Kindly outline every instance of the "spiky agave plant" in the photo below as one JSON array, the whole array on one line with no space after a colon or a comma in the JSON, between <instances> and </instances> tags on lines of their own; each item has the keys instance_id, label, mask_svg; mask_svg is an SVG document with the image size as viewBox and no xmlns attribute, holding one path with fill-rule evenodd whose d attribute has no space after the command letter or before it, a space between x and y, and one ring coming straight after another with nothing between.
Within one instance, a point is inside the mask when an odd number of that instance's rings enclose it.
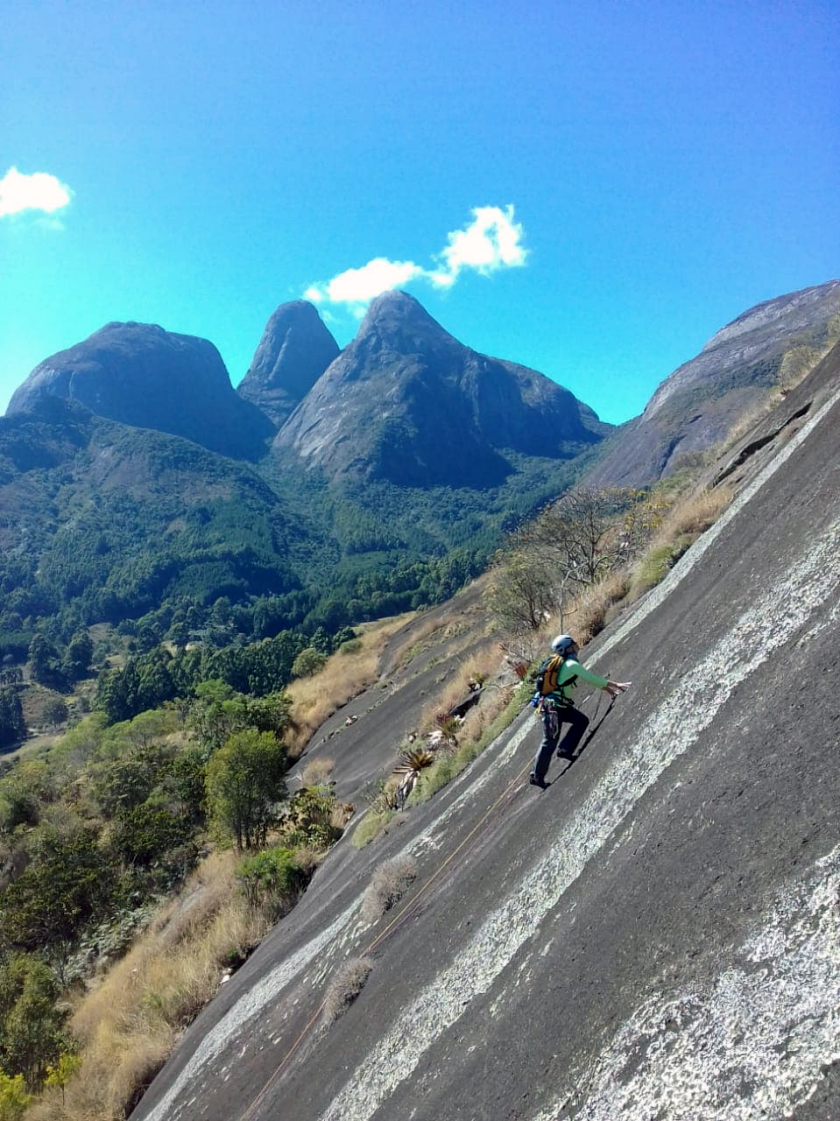
<instances>
[{"instance_id":1,"label":"spiky agave plant","mask_svg":"<svg viewBox=\"0 0 840 1121\"><path fill-rule=\"evenodd\" d=\"M435 716L435 726L442 736L446 746L451 747L457 746L457 735L460 728L460 721L455 717L447 713L440 713Z\"/></svg>"},{"instance_id":2,"label":"spiky agave plant","mask_svg":"<svg viewBox=\"0 0 840 1121\"><path fill-rule=\"evenodd\" d=\"M412 748L401 753L400 761L393 773L403 775L410 773L419 774L424 769L432 765L435 760L434 754L424 749Z\"/></svg>"},{"instance_id":3,"label":"spiky agave plant","mask_svg":"<svg viewBox=\"0 0 840 1121\"><path fill-rule=\"evenodd\" d=\"M394 770L393 774L403 776L398 791L398 805L402 807L418 781L421 771L431 766L435 761L434 754L423 749L411 749L401 754L399 764Z\"/></svg>"}]
</instances>

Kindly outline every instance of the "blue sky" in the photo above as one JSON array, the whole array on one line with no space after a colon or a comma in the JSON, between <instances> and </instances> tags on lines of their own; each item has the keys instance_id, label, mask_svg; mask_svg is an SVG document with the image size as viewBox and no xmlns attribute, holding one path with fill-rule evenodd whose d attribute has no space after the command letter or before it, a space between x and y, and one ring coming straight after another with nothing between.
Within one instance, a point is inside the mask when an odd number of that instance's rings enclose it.
<instances>
[{"instance_id":1,"label":"blue sky","mask_svg":"<svg viewBox=\"0 0 840 1121\"><path fill-rule=\"evenodd\" d=\"M210 339L219 349L235 385L244 375L269 315L281 303L310 293L342 346L352 338L369 295L381 283L406 287L456 338L480 351L532 366L570 388L607 420L620 423L639 412L658 383L724 324L759 301L839 276L838 187L840 180L840 37L834 4L817 2L642 2L534 3L344 0L218 3L27 0L4 10L0 69L0 411L36 363L114 320L135 320Z\"/></svg>"}]
</instances>

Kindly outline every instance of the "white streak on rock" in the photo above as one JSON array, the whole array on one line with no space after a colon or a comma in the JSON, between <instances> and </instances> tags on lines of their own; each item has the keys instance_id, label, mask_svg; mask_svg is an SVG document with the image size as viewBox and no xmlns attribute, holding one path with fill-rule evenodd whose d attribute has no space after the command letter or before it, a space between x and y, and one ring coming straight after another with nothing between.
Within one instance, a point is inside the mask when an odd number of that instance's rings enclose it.
<instances>
[{"instance_id":1,"label":"white streak on rock","mask_svg":"<svg viewBox=\"0 0 840 1121\"><path fill-rule=\"evenodd\" d=\"M678 994L654 993L638 1008L573 1089L562 1094L532 1121L554 1121L564 1106L576 1121L612 1121L623 1116L696 1121L751 1121L758 1117L779 1121L814 1094L822 1066L840 1060L840 938L836 909L840 894L840 847L816 864L807 878L788 887L772 904L764 923L705 993L685 990Z\"/></svg>"}]
</instances>

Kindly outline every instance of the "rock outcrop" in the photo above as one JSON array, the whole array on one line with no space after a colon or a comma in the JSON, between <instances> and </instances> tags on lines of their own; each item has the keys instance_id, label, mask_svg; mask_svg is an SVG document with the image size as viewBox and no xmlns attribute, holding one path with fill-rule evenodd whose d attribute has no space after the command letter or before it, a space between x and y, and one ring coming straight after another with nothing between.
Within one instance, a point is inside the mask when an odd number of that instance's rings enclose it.
<instances>
[{"instance_id":1,"label":"rock outcrop","mask_svg":"<svg viewBox=\"0 0 840 1121\"><path fill-rule=\"evenodd\" d=\"M12 396L6 415L36 411L40 402L55 396L78 402L101 417L184 437L210 450L233 457L254 459L265 453L265 442L275 430L266 416L235 393L218 350L209 341L196 337L171 333L158 326L131 322L108 324L87 339L39 364Z\"/></svg>"},{"instance_id":2,"label":"rock outcrop","mask_svg":"<svg viewBox=\"0 0 840 1121\"><path fill-rule=\"evenodd\" d=\"M274 447L292 451L308 466L319 466L330 479L349 475L368 480L384 479L404 486L491 486L500 483L511 469L503 454L506 449L527 455L554 458L569 457L598 442L610 428L566 390L538 372L472 351L449 334L410 295L394 290L374 300L354 340L328 368L278 434Z\"/></svg>"},{"instance_id":3,"label":"rock outcrop","mask_svg":"<svg viewBox=\"0 0 840 1121\"><path fill-rule=\"evenodd\" d=\"M339 353L339 347L312 304L302 300L282 304L270 317L249 369L237 389L239 396L259 407L279 429Z\"/></svg>"},{"instance_id":4,"label":"rock outcrop","mask_svg":"<svg viewBox=\"0 0 840 1121\"><path fill-rule=\"evenodd\" d=\"M705 451L727 435L733 423L777 386L783 388L814 365L840 335L840 279L766 301L744 313L714 335L697 356L677 369L658 387L641 416L624 425L604 450L604 457L587 479L594 485L643 486L671 473L684 455Z\"/></svg>"}]
</instances>

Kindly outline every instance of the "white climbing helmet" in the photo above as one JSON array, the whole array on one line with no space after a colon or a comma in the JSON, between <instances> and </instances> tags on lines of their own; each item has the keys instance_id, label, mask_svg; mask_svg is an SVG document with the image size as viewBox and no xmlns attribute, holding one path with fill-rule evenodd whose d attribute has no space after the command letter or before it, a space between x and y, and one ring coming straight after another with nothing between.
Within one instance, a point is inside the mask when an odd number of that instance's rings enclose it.
<instances>
[{"instance_id":1,"label":"white climbing helmet","mask_svg":"<svg viewBox=\"0 0 840 1121\"><path fill-rule=\"evenodd\" d=\"M551 642L551 649L558 653L565 653L574 643L574 639L570 636L566 634L560 634Z\"/></svg>"}]
</instances>

